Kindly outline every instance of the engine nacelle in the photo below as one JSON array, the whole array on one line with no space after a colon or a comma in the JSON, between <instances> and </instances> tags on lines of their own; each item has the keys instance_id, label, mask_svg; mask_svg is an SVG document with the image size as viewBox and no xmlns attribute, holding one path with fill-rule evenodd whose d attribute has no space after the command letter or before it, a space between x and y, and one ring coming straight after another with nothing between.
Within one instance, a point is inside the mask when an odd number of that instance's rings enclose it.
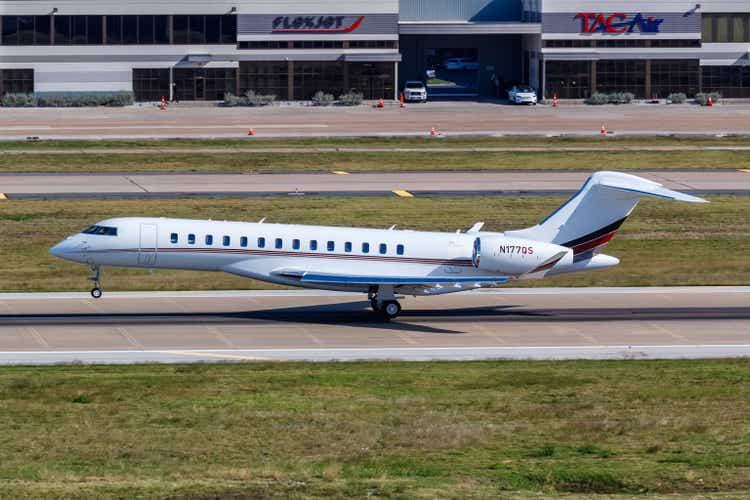
<instances>
[{"instance_id":1,"label":"engine nacelle","mask_svg":"<svg viewBox=\"0 0 750 500\"><path fill-rule=\"evenodd\" d=\"M555 266L558 262L562 264L572 263L573 255L572 249L555 244L516 238L511 238L499 236L480 236L475 239L472 260L475 267L486 273L518 276L522 274L544 272Z\"/></svg>"}]
</instances>

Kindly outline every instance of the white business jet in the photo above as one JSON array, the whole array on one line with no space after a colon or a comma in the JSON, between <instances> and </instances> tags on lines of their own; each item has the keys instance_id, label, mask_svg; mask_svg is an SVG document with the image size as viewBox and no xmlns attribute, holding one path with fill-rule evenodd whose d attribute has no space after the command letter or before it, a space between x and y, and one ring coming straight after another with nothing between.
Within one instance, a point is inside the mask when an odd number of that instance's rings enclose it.
<instances>
[{"instance_id":1,"label":"white business jet","mask_svg":"<svg viewBox=\"0 0 750 500\"><path fill-rule=\"evenodd\" d=\"M483 222L464 232L450 233L332 227L154 218L119 218L104 220L66 239L49 250L53 255L90 266L93 273L91 295L96 299L102 296L99 280L101 266L108 266L219 271L283 285L330 290L367 293L373 310L388 318L395 318L402 310L396 295L438 295L497 285L520 279L536 279L573 272L602 269L619 264L619 259L600 253L644 195L690 202L701 202L705 200L668 189L655 182L631 175L614 172L598 172L591 176L573 197L540 223L530 228L499 233L482 231Z\"/></svg>"}]
</instances>

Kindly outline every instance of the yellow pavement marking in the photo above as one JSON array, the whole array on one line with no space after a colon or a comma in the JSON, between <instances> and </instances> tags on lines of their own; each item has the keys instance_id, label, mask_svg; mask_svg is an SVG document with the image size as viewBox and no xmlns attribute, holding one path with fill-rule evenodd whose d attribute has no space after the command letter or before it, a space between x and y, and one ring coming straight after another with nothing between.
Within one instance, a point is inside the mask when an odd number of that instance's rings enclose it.
<instances>
[{"instance_id":1,"label":"yellow pavement marking","mask_svg":"<svg viewBox=\"0 0 750 500\"><path fill-rule=\"evenodd\" d=\"M6 200L7 198L5 194L0 192L0 200Z\"/></svg>"},{"instance_id":2,"label":"yellow pavement marking","mask_svg":"<svg viewBox=\"0 0 750 500\"><path fill-rule=\"evenodd\" d=\"M741 172L750 173L750 169L740 169L739 171Z\"/></svg>"},{"instance_id":3,"label":"yellow pavement marking","mask_svg":"<svg viewBox=\"0 0 750 500\"><path fill-rule=\"evenodd\" d=\"M414 195L408 191L404 190L400 190L396 189L398 190L392 190L393 193L400 197L414 197Z\"/></svg>"},{"instance_id":4,"label":"yellow pavement marking","mask_svg":"<svg viewBox=\"0 0 750 500\"><path fill-rule=\"evenodd\" d=\"M200 357L207 357L223 359L235 359L253 361L266 361L283 362L288 360L281 358L274 358L231 354L209 353L194 351L164 351L164 353L169 354Z\"/></svg>"},{"instance_id":5,"label":"yellow pavement marking","mask_svg":"<svg viewBox=\"0 0 750 500\"><path fill-rule=\"evenodd\" d=\"M333 174L340 175L349 175L349 172L343 171L332 171Z\"/></svg>"}]
</instances>

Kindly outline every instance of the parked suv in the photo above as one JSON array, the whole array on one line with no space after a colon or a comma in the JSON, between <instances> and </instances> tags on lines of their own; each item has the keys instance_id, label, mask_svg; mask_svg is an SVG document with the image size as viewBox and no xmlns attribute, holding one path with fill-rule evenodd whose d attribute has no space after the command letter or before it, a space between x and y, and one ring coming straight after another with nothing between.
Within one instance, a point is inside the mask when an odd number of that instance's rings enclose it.
<instances>
[{"instance_id":1,"label":"parked suv","mask_svg":"<svg viewBox=\"0 0 750 500\"><path fill-rule=\"evenodd\" d=\"M404 88L404 99L407 101L412 101L427 102L427 89L423 82L419 81L406 81Z\"/></svg>"},{"instance_id":2,"label":"parked suv","mask_svg":"<svg viewBox=\"0 0 750 500\"><path fill-rule=\"evenodd\" d=\"M509 92L509 98L510 102L518 104L530 104L537 105L537 95L534 89L529 86L523 85L515 85Z\"/></svg>"}]
</instances>

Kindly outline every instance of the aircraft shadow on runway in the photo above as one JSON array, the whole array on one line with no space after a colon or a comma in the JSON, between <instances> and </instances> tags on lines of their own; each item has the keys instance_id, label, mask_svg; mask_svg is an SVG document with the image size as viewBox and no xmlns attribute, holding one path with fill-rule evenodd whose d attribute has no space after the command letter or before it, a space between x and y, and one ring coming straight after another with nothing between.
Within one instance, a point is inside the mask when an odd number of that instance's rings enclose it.
<instances>
[{"instance_id":1,"label":"aircraft shadow on runway","mask_svg":"<svg viewBox=\"0 0 750 500\"><path fill-rule=\"evenodd\" d=\"M0 315L0 326L91 325L123 326L134 325L198 325L202 324L221 325L253 324L267 322L295 324L344 325L360 328L374 328L417 333L462 334L466 332L427 325L423 323L518 322L545 323L552 322L666 321L675 320L750 320L750 307L652 308L591 308L569 309L526 309L516 305L499 305L451 309L405 309L397 320L385 321L377 314L371 311L367 302L354 302L233 312L110 313Z\"/></svg>"}]
</instances>

